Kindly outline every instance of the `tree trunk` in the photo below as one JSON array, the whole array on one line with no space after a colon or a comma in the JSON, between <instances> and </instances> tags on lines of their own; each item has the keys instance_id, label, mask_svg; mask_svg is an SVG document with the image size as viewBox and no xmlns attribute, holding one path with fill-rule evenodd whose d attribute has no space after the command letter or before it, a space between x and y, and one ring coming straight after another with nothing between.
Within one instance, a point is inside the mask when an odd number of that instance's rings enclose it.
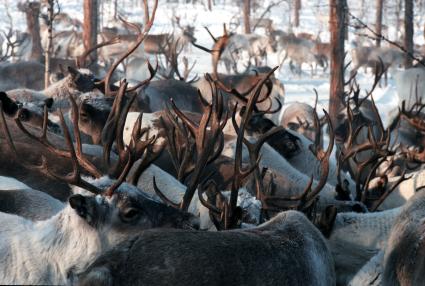
<instances>
[{"instance_id":1,"label":"tree trunk","mask_svg":"<svg viewBox=\"0 0 425 286\"><path fill-rule=\"evenodd\" d=\"M400 22L400 16L402 8L402 0L397 0L395 14L396 22L395 29L397 34L396 35L396 39L393 40L398 41L399 41Z\"/></svg>"},{"instance_id":2,"label":"tree trunk","mask_svg":"<svg viewBox=\"0 0 425 286\"><path fill-rule=\"evenodd\" d=\"M301 7L301 0L294 0L294 15L293 26L298 27L299 25L299 14Z\"/></svg>"},{"instance_id":3,"label":"tree trunk","mask_svg":"<svg viewBox=\"0 0 425 286\"><path fill-rule=\"evenodd\" d=\"M424 45L421 52L422 52L422 57L425 61L425 45ZM424 37L425 40L425 22L423 28L424 29L423 33Z\"/></svg>"},{"instance_id":4,"label":"tree trunk","mask_svg":"<svg viewBox=\"0 0 425 286\"><path fill-rule=\"evenodd\" d=\"M250 34L251 33L250 22L250 16L251 4L251 0L243 0L244 2L243 1L244 7L243 5L244 22L245 32L246 34Z\"/></svg>"},{"instance_id":5,"label":"tree trunk","mask_svg":"<svg viewBox=\"0 0 425 286\"><path fill-rule=\"evenodd\" d=\"M40 61L42 60L43 53L41 44L40 27L39 23L40 7L40 2L28 2L17 6L19 9L26 14L27 28L28 33L31 35L32 45L30 59Z\"/></svg>"},{"instance_id":6,"label":"tree trunk","mask_svg":"<svg viewBox=\"0 0 425 286\"><path fill-rule=\"evenodd\" d=\"M45 58L45 77L44 75L45 83L45 88L47 88L50 84L50 78L51 68L50 61L53 49L53 29L54 7L54 0L49 0L47 1L48 9L48 38L47 47L44 54Z\"/></svg>"},{"instance_id":7,"label":"tree trunk","mask_svg":"<svg viewBox=\"0 0 425 286\"><path fill-rule=\"evenodd\" d=\"M413 22L413 0L405 0L405 14L404 23L405 29L404 46L407 52L413 55L413 35L414 31ZM412 58L407 53L405 56L405 68L410 68L412 65Z\"/></svg>"},{"instance_id":8,"label":"tree trunk","mask_svg":"<svg viewBox=\"0 0 425 286\"><path fill-rule=\"evenodd\" d=\"M337 127L337 115L343 105L344 87L344 35L345 25L344 27L345 19L345 0L330 0L330 22L331 44L330 77L330 90L329 113L333 126Z\"/></svg>"},{"instance_id":9,"label":"tree trunk","mask_svg":"<svg viewBox=\"0 0 425 286\"><path fill-rule=\"evenodd\" d=\"M383 0L377 0L376 3L376 15L375 30L378 35L382 35L382 26L383 4ZM377 36L376 42L376 46L379 47L380 47L381 43L381 39L378 37Z\"/></svg>"},{"instance_id":10,"label":"tree trunk","mask_svg":"<svg viewBox=\"0 0 425 286\"><path fill-rule=\"evenodd\" d=\"M98 0L84 0L84 19L83 36L83 40L85 51L91 48L97 44L97 37L98 15ZM97 59L97 55L96 51L91 53L91 59Z\"/></svg>"},{"instance_id":11,"label":"tree trunk","mask_svg":"<svg viewBox=\"0 0 425 286\"><path fill-rule=\"evenodd\" d=\"M208 0L208 10L211 11L212 11L212 0Z\"/></svg>"},{"instance_id":12,"label":"tree trunk","mask_svg":"<svg viewBox=\"0 0 425 286\"><path fill-rule=\"evenodd\" d=\"M344 2L343 4L345 8L344 18L345 20L344 34L344 38L347 42L349 39L349 37L348 28L350 24L349 9L347 2L347 0L344 0Z\"/></svg>"}]
</instances>

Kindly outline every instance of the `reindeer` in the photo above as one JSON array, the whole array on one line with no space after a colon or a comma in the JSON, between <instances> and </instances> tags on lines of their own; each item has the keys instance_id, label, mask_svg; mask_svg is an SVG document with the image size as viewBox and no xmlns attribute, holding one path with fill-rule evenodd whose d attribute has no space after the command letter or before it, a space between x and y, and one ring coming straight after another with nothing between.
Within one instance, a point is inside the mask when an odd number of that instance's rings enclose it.
<instances>
[{"instance_id":1,"label":"reindeer","mask_svg":"<svg viewBox=\"0 0 425 286\"><path fill-rule=\"evenodd\" d=\"M9 96L15 100L24 101L28 102L38 100L45 100L49 98L52 98L56 100L64 99L70 96L76 96L82 92L86 92L94 90L96 88L95 83L95 79L93 75L89 71L85 70L77 70L71 67L68 67L69 74L63 79L51 85L46 89L42 91L38 91L27 89L16 89L7 91L8 96Z\"/></svg>"},{"instance_id":2,"label":"reindeer","mask_svg":"<svg viewBox=\"0 0 425 286\"><path fill-rule=\"evenodd\" d=\"M182 31L179 33L171 33L153 34L147 35L143 43L143 45L132 55L138 58L144 58L146 54L155 55L160 55L165 54L175 47L182 49L186 47L190 41L195 43L196 39L194 36L194 27L188 25L184 27L180 25L180 19L176 20L178 28ZM124 48L130 43L135 41L137 37L136 35L126 34L119 34L109 31L101 34L102 40L110 40L115 37L119 36L122 42L127 44L120 47L113 48L111 49L110 47L101 49L101 56L104 60L106 62L122 53ZM126 27L134 29L141 28L131 24L121 18L121 20Z\"/></svg>"},{"instance_id":3,"label":"reindeer","mask_svg":"<svg viewBox=\"0 0 425 286\"><path fill-rule=\"evenodd\" d=\"M385 84L387 84L387 69L393 66L399 66L403 64L404 58L404 53L397 48L389 47L379 47L359 46L361 47L356 47L351 51L352 55L353 67L351 71L351 75L355 74L359 68L364 67L370 67L374 68L376 73L380 73L385 72Z\"/></svg>"},{"instance_id":4,"label":"reindeer","mask_svg":"<svg viewBox=\"0 0 425 286\"><path fill-rule=\"evenodd\" d=\"M315 132L316 130L314 127L314 112L315 112L314 108L309 105L305 103L296 102L287 106L287 107L283 113L282 118L279 124L285 128L293 130L298 133L305 136L308 140L314 141L316 136Z\"/></svg>"},{"instance_id":5,"label":"reindeer","mask_svg":"<svg viewBox=\"0 0 425 286\"><path fill-rule=\"evenodd\" d=\"M229 68L232 64L233 66L232 62L236 65L236 61L240 58L240 54L245 51L249 57L249 61L253 58L256 66L261 65L260 64L264 58L267 62L267 53L271 53L275 52L271 43L269 37L252 34L247 35L239 34L235 34L230 37L225 49L223 52L221 59L225 60L226 67L229 72Z\"/></svg>"},{"instance_id":6,"label":"reindeer","mask_svg":"<svg viewBox=\"0 0 425 286\"><path fill-rule=\"evenodd\" d=\"M384 251L380 251L380 252L370 259L368 263L363 266L348 283L349 286L364 285L369 285L373 286L382 285L382 274L383 270L382 262L384 254Z\"/></svg>"},{"instance_id":7,"label":"reindeer","mask_svg":"<svg viewBox=\"0 0 425 286\"><path fill-rule=\"evenodd\" d=\"M2 199L0 206L0 212L16 215L32 221L40 221L45 220L53 216L59 212L64 208L64 204L60 201L43 192L32 189L20 182L17 185L16 183L11 187L7 187L7 179L5 183L5 177L0 177L0 196Z\"/></svg>"},{"instance_id":8,"label":"reindeer","mask_svg":"<svg viewBox=\"0 0 425 286\"><path fill-rule=\"evenodd\" d=\"M280 283L295 285L330 285L335 284L335 278L332 259L326 244L318 230L301 214L294 211L289 211L280 214L270 221L253 229L222 232L147 231L130 242L121 244L100 258L87 269L82 275L78 276L78 285L85 285L111 283L129 283L167 285L171 283L178 285L197 285L201 280L213 285L232 284L252 284L275 285ZM161 270L157 267L151 265L162 265L165 260L170 261L175 271L166 268ZM122 269L123 261L131 261L133 268ZM184 274L188 266L197 268L189 275ZM165 256L160 254L164 248L171 249ZM254 262L259 259L264 261L260 267ZM199 250L196 252L188 252L189 248ZM148 257L161 257L161 259L145 259ZM256 251L249 250L255 243ZM195 267L192 262L194 258L197 262ZM211 259L219 263L211 264ZM236 257L238 263L232 263ZM159 271L166 275L158 275ZM219 266L226 264L226 268Z\"/></svg>"},{"instance_id":9,"label":"reindeer","mask_svg":"<svg viewBox=\"0 0 425 286\"><path fill-rule=\"evenodd\" d=\"M248 94L255 84L258 83L263 76L270 72L268 68L263 72L255 72L255 74L245 74L231 75L217 74L217 78L220 82L219 86L225 93L225 97L226 101L235 101L233 99L247 103L246 99L241 98L239 95L244 95ZM269 111L264 113L266 117L273 121L276 125L279 121L279 111L285 100L285 89L281 81L272 75L267 79L266 84L262 87L260 97L262 99L270 98L271 104L265 100L261 102L256 103L256 108ZM211 91L207 79L201 77L199 80L192 83L193 86L200 90L204 97L209 101L211 97ZM232 95L232 91L237 91L238 96Z\"/></svg>"},{"instance_id":10,"label":"reindeer","mask_svg":"<svg viewBox=\"0 0 425 286\"><path fill-rule=\"evenodd\" d=\"M273 29L273 20L269 18L264 18L257 18L251 19L251 23L253 23L254 30L257 28L262 28L267 32L272 31Z\"/></svg>"},{"instance_id":11,"label":"reindeer","mask_svg":"<svg viewBox=\"0 0 425 286\"><path fill-rule=\"evenodd\" d=\"M315 44L312 50L312 53L318 58L318 62L323 66L323 71L326 71L329 65L329 61L331 52L331 47L330 43L323 43L319 41L315 40Z\"/></svg>"},{"instance_id":12,"label":"reindeer","mask_svg":"<svg viewBox=\"0 0 425 286\"><path fill-rule=\"evenodd\" d=\"M423 248L422 239L424 231L423 227L424 207L423 209L424 199L424 192L418 192L415 196L411 198L407 204L403 207L401 212L395 222L388 240L388 244L385 250L383 262L383 274L382 281L383 285L418 285L422 284L423 273Z\"/></svg>"},{"instance_id":13,"label":"reindeer","mask_svg":"<svg viewBox=\"0 0 425 286\"><path fill-rule=\"evenodd\" d=\"M2 262L3 266L0 277L0 281L5 284L64 284L71 271L81 272L104 251L127 239L141 229L156 227L182 227L192 225L190 216L186 215L159 203L136 188L123 183L111 196L90 196L74 195L69 198L69 202L62 211L48 220L34 223L14 215L0 213L0 218L2 222L2 252L6 255ZM108 186L104 192L108 193L116 185L107 178L94 182L98 188ZM25 264L15 263L5 257L11 257L16 254L28 261L34 261ZM34 259L34 255L44 259L44 264L37 263ZM19 245L19 252L14 251L12 245Z\"/></svg>"},{"instance_id":14,"label":"reindeer","mask_svg":"<svg viewBox=\"0 0 425 286\"><path fill-rule=\"evenodd\" d=\"M24 62L12 63L0 63L0 89L4 91L23 87L28 88L39 90L44 88L43 80L44 76L44 65L36 61L28 61L30 62L22 61Z\"/></svg>"},{"instance_id":15,"label":"reindeer","mask_svg":"<svg viewBox=\"0 0 425 286\"><path fill-rule=\"evenodd\" d=\"M17 215L26 219L34 221L46 220L56 214L64 208L64 204L60 201L45 193L33 189L21 182L13 178L0 176L0 196L2 200L0 204L0 212L2 212Z\"/></svg>"},{"instance_id":16,"label":"reindeer","mask_svg":"<svg viewBox=\"0 0 425 286\"><path fill-rule=\"evenodd\" d=\"M53 20L53 26L55 29L62 30L69 30L69 29L77 31L82 31L83 23L77 19L71 17L68 13L62 12L57 12L59 13L55 13ZM40 14L41 17L44 21L46 24L48 19L46 14Z\"/></svg>"},{"instance_id":17,"label":"reindeer","mask_svg":"<svg viewBox=\"0 0 425 286\"><path fill-rule=\"evenodd\" d=\"M290 65L291 71L296 72L299 74L301 73L301 67L303 63L307 63L311 66L311 70L312 76L314 71L313 68L313 62L323 67L324 65L322 58L317 55L313 53L314 43L313 41L300 38L298 38L292 34L280 38L278 44L277 44L285 55L281 61L281 53L278 54L278 60L281 64L280 63L281 69L283 64L288 57L290 60ZM297 67L294 67L293 62L297 63Z\"/></svg>"},{"instance_id":18,"label":"reindeer","mask_svg":"<svg viewBox=\"0 0 425 286\"><path fill-rule=\"evenodd\" d=\"M229 44L229 40L234 35L231 33L229 34L228 32L225 24L223 24L223 35L217 38L206 28L207 31L211 37L213 39L214 43L211 49L209 49L192 42L192 46L193 45L198 48L211 54L211 55L213 70L212 75L213 73L213 78L217 78L218 74L218 65L221 57L226 48Z\"/></svg>"},{"instance_id":19,"label":"reindeer","mask_svg":"<svg viewBox=\"0 0 425 286\"><path fill-rule=\"evenodd\" d=\"M19 118L20 121L32 126L42 128L44 119L43 112L44 114L44 108L51 108L53 104L53 98L41 99L42 100L35 99L31 102L25 102L15 101L8 97L8 95L4 92L0 92L0 101L3 108L4 113L10 117L15 118ZM60 129L58 125L51 121L47 119L47 127L51 132L56 133L60 133Z\"/></svg>"},{"instance_id":20,"label":"reindeer","mask_svg":"<svg viewBox=\"0 0 425 286\"><path fill-rule=\"evenodd\" d=\"M371 259L381 251L385 249L392 228L401 210L399 207L394 209L373 213L359 213L349 212L337 214L328 237L328 243L335 261L335 269L337 277L337 284L346 285L349 281L353 279L357 272ZM352 284L356 286L361 284Z\"/></svg>"}]
</instances>

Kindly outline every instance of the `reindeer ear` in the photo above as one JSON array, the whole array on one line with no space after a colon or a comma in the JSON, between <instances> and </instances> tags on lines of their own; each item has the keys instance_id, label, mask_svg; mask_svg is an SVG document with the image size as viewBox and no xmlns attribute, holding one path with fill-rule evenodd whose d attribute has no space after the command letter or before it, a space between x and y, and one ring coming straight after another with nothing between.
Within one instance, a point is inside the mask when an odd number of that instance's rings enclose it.
<instances>
[{"instance_id":1,"label":"reindeer ear","mask_svg":"<svg viewBox=\"0 0 425 286\"><path fill-rule=\"evenodd\" d=\"M47 108L51 108L53 106L54 100L53 98L48 98L44 100L44 103Z\"/></svg>"},{"instance_id":2,"label":"reindeer ear","mask_svg":"<svg viewBox=\"0 0 425 286\"><path fill-rule=\"evenodd\" d=\"M70 66L68 66L68 71L71 75L73 79L75 79L79 77L81 75L79 71L76 69Z\"/></svg>"},{"instance_id":3,"label":"reindeer ear","mask_svg":"<svg viewBox=\"0 0 425 286\"><path fill-rule=\"evenodd\" d=\"M332 231L337 214L337 209L335 206L331 205L331 206L326 207L326 209L321 213L319 221L317 222L317 226L324 236L327 238L329 237Z\"/></svg>"},{"instance_id":4,"label":"reindeer ear","mask_svg":"<svg viewBox=\"0 0 425 286\"><path fill-rule=\"evenodd\" d=\"M79 216L84 219L91 225L95 222L92 220L96 217L94 215L95 209L95 198L93 197L89 197L78 194L69 197L69 202L70 206L74 209Z\"/></svg>"},{"instance_id":5,"label":"reindeer ear","mask_svg":"<svg viewBox=\"0 0 425 286\"><path fill-rule=\"evenodd\" d=\"M8 96L5 92L0 92L0 100L2 103L3 109L6 114L10 116L12 116L16 113L18 109L18 105L11 99Z\"/></svg>"},{"instance_id":6,"label":"reindeer ear","mask_svg":"<svg viewBox=\"0 0 425 286\"><path fill-rule=\"evenodd\" d=\"M246 106L242 106L240 109L239 114L241 117L245 114L246 108Z\"/></svg>"}]
</instances>

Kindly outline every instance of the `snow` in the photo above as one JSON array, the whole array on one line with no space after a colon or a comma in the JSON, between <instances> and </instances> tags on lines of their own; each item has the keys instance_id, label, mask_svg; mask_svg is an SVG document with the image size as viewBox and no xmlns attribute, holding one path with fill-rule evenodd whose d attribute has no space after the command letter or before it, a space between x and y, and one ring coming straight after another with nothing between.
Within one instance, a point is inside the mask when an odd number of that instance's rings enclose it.
<instances>
[{"instance_id":1,"label":"snow","mask_svg":"<svg viewBox=\"0 0 425 286\"><path fill-rule=\"evenodd\" d=\"M221 36L224 22L230 28L234 28L230 23L242 22L241 15L241 9L234 5L235 1L216 1L212 11L208 10L205 4L199 4L203 1L197 1L198 4L186 4L160 0L154 26L150 33L170 32L173 28L171 22L173 15L181 16L181 25L192 24L197 27L195 34L198 44L208 47L212 47L213 41L203 27L208 27L214 35ZM319 69L318 74L311 77L309 67L304 66L302 76L292 74L286 62L281 70L275 74L285 84L286 94L285 105L297 101L313 104L315 100L314 88L319 92L318 111L322 114L322 109L328 109L329 85L329 71L323 72ZM302 4L300 19L301 27L292 29L296 32L306 32L320 35L322 41L329 41L328 22L329 1L321 0L304 0ZM387 123L389 114L397 109L398 100L394 81L391 75L387 87L377 87L373 94L379 110L385 123ZM0 30L7 31L11 24L10 18L13 22L13 28L26 31L25 15L17 10L17 1L1 0L0 5L8 4L8 9L0 9ZM285 1L279 5L272 8L266 16L272 19L276 28L288 31L292 17L290 3ZM192 73L200 75L212 71L210 55L194 47L182 54L187 56L190 63L197 62ZM118 6L118 13L133 22L143 23L144 14L141 1L121 0ZM363 11L359 8L362 1L349 0L348 4L351 12L373 27L373 20L375 16L374 1L369 1ZM82 0L59 0L60 9L81 21L83 20L82 5ZM101 10L105 15L99 20L104 27L112 24L113 10L113 1L102 1ZM395 8L393 4L387 4L384 14L384 24L390 27L388 34L394 34L395 20ZM373 80L371 73L366 74L361 70L357 79L363 91L371 87ZM423 17L420 9L415 9L415 23L416 27L423 27ZM273 1L259 1L263 4L253 12L254 17L259 17L267 5ZM422 30L415 28L415 43L424 43ZM277 55L268 55L268 66L277 66ZM346 43L346 49L350 48L351 40L355 37L353 28L349 27L349 39ZM241 32L242 24L234 31ZM220 66L219 71L224 72L224 66ZM7 16L9 10L11 18ZM347 62L350 57L348 52ZM153 2L149 0L151 7Z\"/></svg>"}]
</instances>

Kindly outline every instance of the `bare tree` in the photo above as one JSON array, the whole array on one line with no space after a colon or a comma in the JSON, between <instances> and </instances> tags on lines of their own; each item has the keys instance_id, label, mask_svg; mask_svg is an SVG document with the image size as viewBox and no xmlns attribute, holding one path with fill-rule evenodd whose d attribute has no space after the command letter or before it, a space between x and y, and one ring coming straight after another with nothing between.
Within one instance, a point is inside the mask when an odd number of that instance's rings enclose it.
<instances>
[{"instance_id":1,"label":"bare tree","mask_svg":"<svg viewBox=\"0 0 425 286\"><path fill-rule=\"evenodd\" d=\"M243 0L244 2L243 1L244 6L243 7L244 21L245 33L248 34L251 32L250 23L250 16L251 4L251 0Z\"/></svg>"},{"instance_id":2,"label":"bare tree","mask_svg":"<svg viewBox=\"0 0 425 286\"><path fill-rule=\"evenodd\" d=\"M346 13L345 12L346 9L345 0L330 0L330 20L331 46L330 75L331 73L330 84L330 89L329 112L333 126L337 126L337 115L342 105L344 90L344 35L345 25L344 27Z\"/></svg>"},{"instance_id":3,"label":"bare tree","mask_svg":"<svg viewBox=\"0 0 425 286\"><path fill-rule=\"evenodd\" d=\"M404 47L407 52L411 54L413 54L413 47L414 49L413 42L413 35L414 31L413 20L413 4L414 6L413 0L405 0L405 13L404 24L405 30L404 43ZM412 58L407 54L406 53L405 60L405 67L408 68L412 66Z\"/></svg>"},{"instance_id":4,"label":"bare tree","mask_svg":"<svg viewBox=\"0 0 425 286\"><path fill-rule=\"evenodd\" d=\"M301 8L301 0L294 0L294 15L293 26L298 27L299 25L299 15Z\"/></svg>"},{"instance_id":5,"label":"bare tree","mask_svg":"<svg viewBox=\"0 0 425 286\"><path fill-rule=\"evenodd\" d=\"M45 88L49 87L50 81L50 76L51 70L50 59L52 54L53 48L53 31L54 9L54 0L48 0L47 2L48 16L48 38L47 47L44 54L45 58L45 73L44 80L45 78L44 84Z\"/></svg>"},{"instance_id":6,"label":"bare tree","mask_svg":"<svg viewBox=\"0 0 425 286\"><path fill-rule=\"evenodd\" d=\"M347 0L344 0L344 4L343 4L345 8L345 13L344 17L345 21L344 36L344 38L347 42L349 39L349 35L348 30L347 26L348 28L350 25L350 17L348 16L349 14L349 8L347 2Z\"/></svg>"},{"instance_id":7,"label":"bare tree","mask_svg":"<svg viewBox=\"0 0 425 286\"><path fill-rule=\"evenodd\" d=\"M97 44L97 37L98 15L98 0L84 0L84 13L83 36L83 41L85 50L89 50ZM96 59L97 55L96 50L90 54L92 59Z\"/></svg>"},{"instance_id":8,"label":"bare tree","mask_svg":"<svg viewBox=\"0 0 425 286\"><path fill-rule=\"evenodd\" d=\"M382 26L383 4L383 0L377 0L376 3L376 17L375 30L377 34L381 35L382 33ZM382 38L378 37L376 39L376 46L379 47L380 47L381 43L381 39Z\"/></svg>"},{"instance_id":9,"label":"bare tree","mask_svg":"<svg viewBox=\"0 0 425 286\"><path fill-rule=\"evenodd\" d=\"M34 60L41 61L43 53L41 44L40 29L39 21L40 9L40 2L25 2L18 4L18 9L26 14L27 30L31 36L32 42L32 46L30 58Z\"/></svg>"},{"instance_id":10,"label":"bare tree","mask_svg":"<svg viewBox=\"0 0 425 286\"><path fill-rule=\"evenodd\" d=\"M403 4L403 0L397 0L395 4L395 13L396 23L395 27L397 32L400 31L400 16L402 9Z\"/></svg>"}]
</instances>

